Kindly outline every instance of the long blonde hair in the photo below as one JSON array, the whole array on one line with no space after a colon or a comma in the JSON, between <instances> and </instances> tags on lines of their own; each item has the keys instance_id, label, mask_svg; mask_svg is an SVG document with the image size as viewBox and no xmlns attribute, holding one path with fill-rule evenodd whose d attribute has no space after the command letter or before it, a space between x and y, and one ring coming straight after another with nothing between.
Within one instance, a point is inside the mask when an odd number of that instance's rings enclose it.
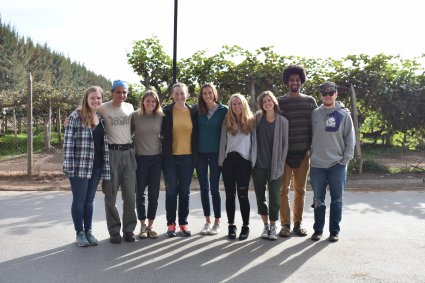
<instances>
[{"instance_id":1,"label":"long blonde hair","mask_svg":"<svg viewBox=\"0 0 425 283\"><path fill-rule=\"evenodd\" d=\"M236 135L238 131L238 124L240 125L241 131L245 134L250 134L253 130L253 114L250 109L247 101L245 97L240 93L236 93L231 96L228 103L229 110L225 117L225 122L227 127L227 131L231 133L232 135ZM238 122L236 116L233 112L232 107L232 100L235 98L239 98L242 103L242 109L241 118Z\"/></svg>"},{"instance_id":2,"label":"long blonde hair","mask_svg":"<svg viewBox=\"0 0 425 283\"><path fill-rule=\"evenodd\" d=\"M90 86L86 91L84 96L83 97L81 104L77 109L80 113L82 121L85 127L94 127L95 125L94 120L94 116L88 104L88 97L90 93L97 92L97 91L101 93L103 99L104 94L102 88L98 86Z\"/></svg>"},{"instance_id":3,"label":"long blonde hair","mask_svg":"<svg viewBox=\"0 0 425 283\"><path fill-rule=\"evenodd\" d=\"M137 110L137 114L140 116L144 115L146 112L146 110L144 106L144 102L146 98L150 96L151 97L155 100L156 104L156 106L154 110L153 109L153 114L157 116L164 116L160 102L159 97L156 92L152 90L149 90L145 92L140 102L139 109Z\"/></svg>"}]
</instances>

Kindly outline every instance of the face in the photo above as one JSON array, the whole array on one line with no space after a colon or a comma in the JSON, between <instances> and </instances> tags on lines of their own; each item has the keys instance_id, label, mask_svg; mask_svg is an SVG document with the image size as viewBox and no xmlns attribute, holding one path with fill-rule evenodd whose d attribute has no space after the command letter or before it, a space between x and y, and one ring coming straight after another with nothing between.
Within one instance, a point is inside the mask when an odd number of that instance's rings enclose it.
<instances>
[{"instance_id":1,"label":"face","mask_svg":"<svg viewBox=\"0 0 425 283\"><path fill-rule=\"evenodd\" d=\"M298 74L291 74L288 81L288 87L290 91L291 92L296 93L300 91L302 85L300 77Z\"/></svg>"},{"instance_id":2,"label":"face","mask_svg":"<svg viewBox=\"0 0 425 283\"><path fill-rule=\"evenodd\" d=\"M241 99L237 98L239 97L234 97L231 102L231 104L232 112L237 116L238 116L242 115L243 105Z\"/></svg>"},{"instance_id":3,"label":"face","mask_svg":"<svg viewBox=\"0 0 425 283\"><path fill-rule=\"evenodd\" d=\"M262 105L263 109L267 112L271 111L275 111L274 110L275 105L274 105L273 101L269 95L266 95L262 100Z\"/></svg>"},{"instance_id":4,"label":"face","mask_svg":"<svg viewBox=\"0 0 425 283\"><path fill-rule=\"evenodd\" d=\"M215 102L215 99L214 94L212 88L208 87L204 87L202 91L202 95L203 99L204 100L206 104L211 104Z\"/></svg>"},{"instance_id":5,"label":"face","mask_svg":"<svg viewBox=\"0 0 425 283\"><path fill-rule=\"evenodd\" d=\"M88 94L87 101L89 107L91 111L97 111L99 108L102 102L102 95L99 91L95 91Z\"/></svg>"},{"instance_id":6,"label":"face","mask_svg":"<svg viewBox=\"0 0 425 283\"><path fill-rule=\"evenodd\" d=\"M148 96L144 99L143 104L144 108L146 113L149 114L153 113L154 109L155 110L157 103L155 99L151 96Z\"/></svg>"},{"instance_id":7,"label":"face","mask_svg":"<svg viewBox=\"0 0 425 283\"><path fill-rule=\"evenodd\" d=\"M125 101L127 97L128 93L127 89L126 88L119 86L121 87L117 87L112 91L113 101L117 103L121 103Z\"/></svg>"},{"instance_id":8,"label":"face","mask_svg":"<svg viewBox=\"0 0 425 283\"><path fill-rule=\"evenodd\" d=\"M186 101L187 94L184 88L180 87L175 87L173 91L172 95L174 102L180 104L184 104Z\"/></svg>"},{"instance_id":9,"label":"face","mask_svg":"<svg viewBox=\"0 0 425 283\"><path fill-rule=\"evenodd\" d=\"M324 105L325 106L329 106L327 107L333 106L337 97L337 92L335 91L327 91L325 92L321 92L321 99Z\"/></svg>"}]
</instances>

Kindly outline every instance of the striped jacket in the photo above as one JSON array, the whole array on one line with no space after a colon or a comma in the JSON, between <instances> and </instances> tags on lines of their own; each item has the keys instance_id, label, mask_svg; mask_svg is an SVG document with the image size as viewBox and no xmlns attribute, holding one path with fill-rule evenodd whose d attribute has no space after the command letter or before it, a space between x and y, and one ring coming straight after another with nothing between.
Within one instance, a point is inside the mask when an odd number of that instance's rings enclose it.
<instances>
[{"instance_id":1,"label":"striped jacket","mask_svg":"<svg viewBox=\"0 0 425 283\"><path fill-rule=\"evenodd\" d=\"M68 177L91 178L93 168L94 150L94 142L92 134L93 129L89 127L84 126L80 115L78 111L73 111L69 117L69 122L65 129L64 142L63 146L64 154L63 171ZM109 157L109 152L107 138L105 134L104 139L104 143L101 175L101 179L106 180L111 180ZM104 128L104 121L101 115L98 114L99 122Z\"/></svg>"}]
</instances>

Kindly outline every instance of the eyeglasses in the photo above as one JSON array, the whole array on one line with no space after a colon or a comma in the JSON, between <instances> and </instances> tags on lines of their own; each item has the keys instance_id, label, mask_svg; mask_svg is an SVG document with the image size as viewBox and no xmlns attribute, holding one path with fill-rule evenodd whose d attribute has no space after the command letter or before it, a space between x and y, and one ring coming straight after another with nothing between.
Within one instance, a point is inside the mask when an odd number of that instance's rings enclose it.
<instances>
[{"instance_id":1,"label":"eyeglasses","mask_svg":"<svg viewBox=\"0 0 425 283\"><path fill-rule=\"evenodd\" d=\"M321 95L324 96L333 96L335 93L335 91L330 91L328 92L321 92Z\"/></svg>"}]
</instances>

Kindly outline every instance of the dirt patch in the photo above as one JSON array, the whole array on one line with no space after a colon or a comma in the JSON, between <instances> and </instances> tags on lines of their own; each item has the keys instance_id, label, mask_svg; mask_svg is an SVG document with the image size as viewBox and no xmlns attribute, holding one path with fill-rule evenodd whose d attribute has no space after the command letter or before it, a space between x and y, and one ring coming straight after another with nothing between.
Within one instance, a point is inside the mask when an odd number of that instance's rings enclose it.
<instances>
[{"instance_id":1,"label":"dirt patch","mask_svg":"<svg viewBox=\"0 0 425 283\"><path fill-rule=\"evenodd\" d=\"M63 154L60 152L49 154L33 154L33 172L32 176L27 176L26 172L27 166L26 156L21 156L16 158L5 160L0 160L0 190L68 190L70 186L68 178L62 171ZM348 175L347 189L368 190L398 190L402 189L415 190L425 190L425 171L416 173L405 172L394 174L379 174L365 173L361 175ZM375 159L380 163L390 167L405 168L411 168L414 166L421 168L425 168L425 150L418 152L410 152L401 155L387 156L383 156ZM192 184L193 189L199 189L198 181L194 180Z\"/></svg>"},{"instance_id":2,"label":"dirt patch","mask_svg":"<svg viewBox=\"0 0 425 283\"><path fill-rule=\"evenodd\" d=\"M375 159L377 162L390 168L397 168L403 171L407 171L412 169L416 169L425 172L425 150L418 151L406 152L401 154L397 154L391 155L390 154L381 156Z\"/></svg>"}]
</instances>

